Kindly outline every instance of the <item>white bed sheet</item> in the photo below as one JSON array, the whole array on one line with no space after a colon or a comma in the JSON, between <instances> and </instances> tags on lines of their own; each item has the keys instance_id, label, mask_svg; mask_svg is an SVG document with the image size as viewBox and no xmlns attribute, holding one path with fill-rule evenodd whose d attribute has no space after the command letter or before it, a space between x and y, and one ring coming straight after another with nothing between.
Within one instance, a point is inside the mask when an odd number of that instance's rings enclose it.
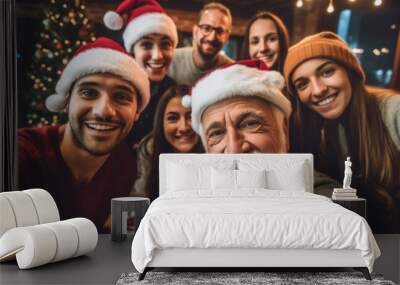
<instances>
[{"instance_id":1,"label":"white bed sheet","mask_svg":"<svg viewBox=\"0 0 400 285\"><path fill-rule=\"evenodd\" d=\"M153 202L142 220L132 243L132 261L136 269L141 273L152 259L155 249L178 248L265 248L280 249L284 248L295 249L358 249L371 273L374 261L381 254L367 222L360 216L334 203L325 197L305 192L258 189L244 189L237 191L200 192L196 190L180 192L170 192L160 197Z\"/></svg>"}]
</instances>

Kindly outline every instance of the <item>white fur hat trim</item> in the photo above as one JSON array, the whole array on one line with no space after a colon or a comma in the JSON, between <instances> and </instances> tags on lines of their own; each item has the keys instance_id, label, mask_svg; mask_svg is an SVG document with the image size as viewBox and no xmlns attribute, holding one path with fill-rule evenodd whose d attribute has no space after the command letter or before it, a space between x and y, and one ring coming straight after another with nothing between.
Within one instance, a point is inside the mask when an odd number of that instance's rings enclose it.
<instances>
[{"instance_id":1,"label":"white fur hat trim","mask_svg":"<svg viewBox=\"0 0 400 285\"><path fill-rule=\"evenodd\" d=\"M138 66L134 59L127 55L117 51L107 48L94 48L82 52L71 59L64 70L55 88L56 94L49 96L46 100L45 105L50 111L57 112L62 111L65 106L67 96L74 82L86 75L98 73L112 73L132 83L139 93L141 100L140 113L146 107L150 99L150 84L147 75L143 69Z\"/></svg>"},{"instance_id":2,"label":"white fur hat trim","mask_svg":"<svg viewBox=\"0 0 400 285\"><path fill-rule=\"evenodd\" d=\"M201 135L201 118L203 113L209 106L222 100L236 96L256 96L270 102L282 110L286 118L289 118L291 113L291 102L282 94L281 90L284 85L284 80L281 74L276 71L264 71L238 64L225 68L217 69L202 79L193 87L191 99L192 115L192 127L197 133Z\"/></svg>"},{"instance_id":3,"label":"white fur hat trim","mask_svg":"<svg viewBox=\"0 0 400 285\"><path fill-rule=\"evenodd\" d=\"M141 38L146 35L154 33L168 36L172 41L175 48L178 43L178 38L177 29L174 22L168 15L161 13L146 13L141 16L134 19L129 22L124 30L123 35L124 44L126 51L130 53L132 50L132 46Z\"/></svg>"}]
</instances>

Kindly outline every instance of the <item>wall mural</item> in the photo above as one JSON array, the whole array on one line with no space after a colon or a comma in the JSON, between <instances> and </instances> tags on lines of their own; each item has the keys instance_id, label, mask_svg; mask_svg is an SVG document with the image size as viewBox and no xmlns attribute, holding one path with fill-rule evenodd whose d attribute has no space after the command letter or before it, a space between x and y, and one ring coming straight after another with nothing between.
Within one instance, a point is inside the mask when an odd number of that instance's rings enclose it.
<instances>
[{"instance_id":1,"label":"wall mural","mask_svg":"<svg viewBox=\"0 0 400 285\"><path fill-rule=\"evenodd\" d=\"M213 3L204 6L190 33L181 31L157 1L123 1L104 13L104 23L91 23L86 6L80 1L50 0L39 19L29 20L17 13L18 28L26 28L29 35L18 35L19 109L18 150L19 189L42 188L50 192L57 204L62 220L79 216L88 218L94 222L99 232L110 232L110 200L115 197L132 196L149 197L152 201L158 197L158 156L163 153L312 153L314 157L314 193L343 200L359 197L367 200L367 219L374 233L400 233L400 95L394 91L382 88L388 85L391 68L385 69L385 78L379 81L366 63L360 64L360 59L370 56L354 45L354 21L344 25L345 12L336 33L318 31L303 37L294 45L290 44L288 28L278 14L260 11L247 21L243 35L231 37L233 17L228 7ZM393 63L395 45L379 48L380 56L390 55ZM387 34L395 44L399 27L391 25ZM374 87L367 86L365 82L376 83ZM346 194L340 188L351 189Z\"/></svg>"}]
</instances>

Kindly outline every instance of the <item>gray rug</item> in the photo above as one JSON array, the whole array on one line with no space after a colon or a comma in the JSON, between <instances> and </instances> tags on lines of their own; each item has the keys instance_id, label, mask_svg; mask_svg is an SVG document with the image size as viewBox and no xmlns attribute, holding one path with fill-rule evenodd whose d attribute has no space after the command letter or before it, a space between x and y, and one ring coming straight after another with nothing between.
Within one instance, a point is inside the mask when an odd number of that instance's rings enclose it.
<instances>
[{"instance_id":1,"label":"gray rug","mask_svg":"<svg viewBox=\"0 0 400 285\"><path fill-rule=\"evenodd\" d=\"M269 284L273 285L278 284L286 285L309 284L326 284L330 285L363 284L395 285L393 281L384 280L382 276L372 274L373 281L366 280L361 272L155 272L149 271L144 280L138 281L139 273L132 273L122 274L116 285L151 284L170 284L175 285L198 284L211 284L215 285L220 284L222 285Z\"/></svg>"}]
</instances>

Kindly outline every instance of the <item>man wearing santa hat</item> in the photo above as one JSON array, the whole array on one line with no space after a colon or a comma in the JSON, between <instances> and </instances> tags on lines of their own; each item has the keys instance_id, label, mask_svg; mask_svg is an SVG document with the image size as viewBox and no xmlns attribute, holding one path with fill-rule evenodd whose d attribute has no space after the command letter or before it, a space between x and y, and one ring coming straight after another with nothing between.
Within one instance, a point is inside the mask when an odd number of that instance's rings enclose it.
<instances>
[{"instance_id":1,"label":"man wearing santa hat","mask_svg":"<svg viewBox=\"0 0 400 285\"><path fill-rule=\"evenodd\" d=\"M49 96L44 104L52 112L66 111L68 115L68 122L63 125L36 128L18 129L19 161L19 189L42 188L50 192L57 204L62 219L77 217L87 217L95 223L99 232L106 232L106 220L110 213L110 201L112 197L127 196L135 180L136 166L136 158L132 148L123 141L150 100L149 80L146 74L118 43L106 38L99 38L94 42L79 48L66 66L56 86L56 94Z\"/></svg>"},{"instance_id":2,"label":"man wearing santa hat","mask_svg":"<svg viewBox=\"0 0 400 285\"><path fill-rule=\"evenodd\" d=\"M193 38L192 47L179 48L175 51L172 62L167 74L174 79L179 84L191 85L206 73L211 70L226 64L234 62L230 58L220 52L229 39L232 25L232 19L230 11L227 7L220 3L212 2L205 5L199 13L198 23L193 27L192 36Z\"/></svg>"},{"instance_id":3,"label":"man wearing santa hat","mask_svg":"<svg viewBox=\"0 0 400 285\"><path fill-rule=\"evenodd\" d=\"M283 77L277 71L267 71L267 67L262 61L250 60L244 60L216 69L198 81L192 88L191 96L187 95L182 100L183 105L192 107L192 127L201 137L204 145L208 152L215 153L234 153L257 152L263 153L272 152L276 153L288 151L288 122L291 112L291 104L281 91L284 85Z\"/></svg>"},{"instance_id":4,"label":"man wearing santa hat","mask_svg":"<svg viewBox=\"0 0 400 285\"><path fill-rule=\"evenodd\" d=\"M275 71L267 71L267 67L264 62L257 60L244 60L216 69L198 81L192 89L191 95L186 95L182 100L183 105L192 108L192 127L200 136L207 152L212 153L285 153L289 151L288 134L288 123L291 112L291 104L281 91L284 86L284 80L281 74ZM329 195L332 190L339 183L315 171L314 176L314 193Z\"/></svg>"}]
</instances>

